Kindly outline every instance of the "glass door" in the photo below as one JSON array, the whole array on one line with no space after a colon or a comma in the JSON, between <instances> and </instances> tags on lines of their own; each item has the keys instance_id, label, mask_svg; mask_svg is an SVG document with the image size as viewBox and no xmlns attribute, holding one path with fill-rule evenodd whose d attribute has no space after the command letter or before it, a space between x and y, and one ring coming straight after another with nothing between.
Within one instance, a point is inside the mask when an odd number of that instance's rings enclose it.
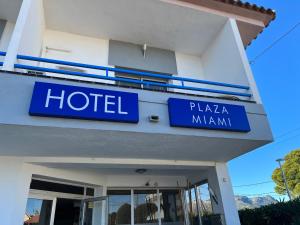
<instances>
[{"instance_id":1,"label":"glass door","mask_svg":"<svg viewBox=\"0 0 300 225\"><path fill-rule=\"evenodd\" d=\"M105 215L107 214L107 208L106 206L107 198L106 196L102 196L100 197L96 197L85 199L81 201L80 218L80 225L105 225L106 223L106 219Z\"/></svg>"},{"instance_id":2,"label":"glass door","mask_svg":"<svg viewBox=\"0 0 300 225\"><path fill-rule=\"evenodd\" d=\"M24 225L52 225L53 223L55 209L56 199L54 198L47 198L40 196L30 196L27 201L26 209L24 217Z\"/></svg>"}]
</instances>

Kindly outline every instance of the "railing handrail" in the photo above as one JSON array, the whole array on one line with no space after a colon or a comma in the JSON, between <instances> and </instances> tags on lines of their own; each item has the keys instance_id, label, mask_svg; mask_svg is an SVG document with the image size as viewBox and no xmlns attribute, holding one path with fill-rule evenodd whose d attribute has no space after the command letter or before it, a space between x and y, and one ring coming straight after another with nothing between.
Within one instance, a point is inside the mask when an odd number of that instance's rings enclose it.
<instances>
[{"instance_id":1,"label":"railing handrail","mask_svg":"<svg viewBox=\"0 0 300 225\"><path fill-rule=\"evenodd\" d=\"M19 64L18 63L14 64L14 68L45 72L61 74L92 78L115 81L121 81L138 84L145 85L146 87L150 85L171 88L205 92L239 96L247 97L251 97L253 94L236 92L232 91L218 90L207 88L201 88L189 86L185 86L184 82L200 83L203 84L219 86L241 89L247 90L251 89L247 86L239 85L210 81L174 76L168 74L164 74L145 72L127 69L123 69L87 64L65 61L39 57L30 56L26 55L17 55L17 59L55 64L78 67L105 71L106 75L93 74L82 72L72 71L60 69L54 69L42 67ZM116 72L146 77L155 78L159 78L169 80L176 80L181 82L181 85L172 84L155 82L135 79L131 78L115 77L109 76L108 72ZM6 52L0 51L0 56L6 56ZM3 62L0 62L0 66L3 66Z\"/></svg>"},{"instance_id":2,"label":"railing handrail","mask_svg":"<svg viewBox=\"0 0 300 225\"><path fill-rule=\"evenodd\" d=\"M0 51L0 56L6 56L6 52ZM0 66L1 68L4 64L4 62L2 61L0 61Z\"/></svg>"},{"instance_id":3,"label":"railing handrail","mask_svg":"<svg viewBox=\"0 0 300 225\"><path fill-rule=\"evenodd\" d=\"M252 95L247 93L243 93L227 91L210 89L206 88L200 88L187 86L183 86L171 84L167 84L148 81L144 81L140 80L126 78L114 77L92 74L80 72L63 70L59 69L54 69L41 67L25 65L21 64L15 64L14 67L20 69L34 70L37 71L53 73L71 75L84 77L116 81L122 81L132 83L147 85L159 86L164 87L171 88L188 90L206 92L223 94L240 96L247 97L251 97Z\"/></svg>"},{"instance_id":4,"label":"railing handrail","mask_svg":"<svg viewBox=\"0 0 300 225\"><path fill-rule=\"evenodd\" d=\"M199 83L210 85L220 86L241 89L247 90L251 89L248 86L232 84L225 83L212 81L201 80L189 78L185 78L176 76L174 76L167 74L163 74L144 72L133 70L126 69L122 69L110 67L100 66L88 64L79 63L60 60L30 56L24 55L17 55L17 59L42 62L47 63L63 65L70 66L85 68L99 70L114 72L124 73L133 75L137 75L147 77L164 79L169 80L174 80L186 82Z\"/></svg>"}]
</instances>

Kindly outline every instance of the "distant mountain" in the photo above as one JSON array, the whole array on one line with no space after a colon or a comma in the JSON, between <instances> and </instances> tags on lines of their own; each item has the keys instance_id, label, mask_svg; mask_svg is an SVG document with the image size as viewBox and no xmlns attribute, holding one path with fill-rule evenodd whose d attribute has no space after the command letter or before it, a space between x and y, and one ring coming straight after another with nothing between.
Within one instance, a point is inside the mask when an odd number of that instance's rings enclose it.
<instances>
[{"instance_id":1,"label":"distant mountain","mask_svg":"<svg viewBox=\"0 0 300 225\"><path fill-rule=\"evenodd\" d=\"M260 197L254 197L250 198L246 196L235 196L235 200L237 205L238 210L248 208L256 208L267 205L279 202L276 199L271 196L267 195L268 196Z\"/></svg>"},{"instance_id":2,"label":"distant mountain","mask_svg":"<svg viewBox=\"0 0 300 225\"><path fill-rule=\"evenodd\" d=\"M276 199L271 196L267 195L263 197L252 197L252 198L245 196L235 196L235 199L238 210L249 208L249 209L258 208L262 206L273 204L278 202ZM201 210L202 210L206 213L212 213L212 209L210 200L202 200L201 203ZM196 200L195 202L194 200L192 204L193 210L193 212L197 212Z\"/></svg>"}]
</instances>

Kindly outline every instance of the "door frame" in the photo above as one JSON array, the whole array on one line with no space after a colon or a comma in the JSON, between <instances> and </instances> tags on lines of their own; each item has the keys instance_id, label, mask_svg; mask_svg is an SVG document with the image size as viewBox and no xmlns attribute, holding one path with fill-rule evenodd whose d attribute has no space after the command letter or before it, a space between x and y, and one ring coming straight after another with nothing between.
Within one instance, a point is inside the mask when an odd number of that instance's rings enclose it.
<instances>
[{"instance_id":1,"label":"door frame","mask_svg":"<svg viewBox=\"0 0 300 225\"><path fill-rule=\"evenodd\" d=\"M85 215L85 213L86 205L91 202L101 202L102 204L102 208L104 205L105 209L105 218L106 220L107 216L106 214L108 213L107 210L108 206L107 205L108 196L101 196L97 197L92 197L86 198L81 200L80 212L79 221L79 225L84 225ZM105 201L105 203L103 206L103 201Z\"/></svg>"},{"instance_id":2,"label":"door frame","mask_svg":"<svg viewBox=\"0 0 300 225\"><path fill-rule=\"evenodd\" d=\"M40 191L38 192L32 191L30 190L29 192L28 199L35 199L44 200L48 200L52 201L51 213L50 217L50 221L49 225L53 225L54 223L55 213L56 209L57 197L51 196L48 195Z\"/></svg>"},{"instance_id":3,"label":"door frame","mask_svg":"<svg viewBox=\"0 0 300 225\"><path fill-rule=\"evenodd\" d=\"M52 201L52 205L51 212L50 221L49 225L54 225L54 222L56 210L57 199L60 198L68 199L81 200L81 201L85 199L85 196L81 195L72 194L56 192L44 191L42 190L30 189L28 197L28 199L30 198L44 200L50 200Z\"/></svg>"}]
</instances>

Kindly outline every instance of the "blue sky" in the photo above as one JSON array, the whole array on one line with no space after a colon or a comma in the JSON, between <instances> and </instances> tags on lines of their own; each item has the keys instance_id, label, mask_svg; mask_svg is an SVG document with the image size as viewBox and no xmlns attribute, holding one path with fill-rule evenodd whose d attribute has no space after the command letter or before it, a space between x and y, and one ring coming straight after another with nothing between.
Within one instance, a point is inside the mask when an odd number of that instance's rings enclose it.
<instances>
[{"instance_id":1,"label":"blue sky","mask_svg":"<svg viewBox=\"0 0 300 225\"><path fill-rule=\"evenodd\" d=\"M270 181L272 172L277 165L276 159L282 157L292 150L300 148L300 25L294 31L281 41L264 55L259 58L255 63L251 65L257 85L269 119L275 140L272 144L267 145L247 154L233 160L229 162L229 167L232 180L233 186L255 183L259 182ZM294 0L274 1L276 0L248 0L253 3L277 10L277 17L265 31L247 48L247 53L249 60L251 60L278 38L296 24L300 22L300 1ZM234 187L235 194L253 194L270 192L274 191L274 183L268 183L266 184L248 187Z\"/></svg>"}]
</instances>

